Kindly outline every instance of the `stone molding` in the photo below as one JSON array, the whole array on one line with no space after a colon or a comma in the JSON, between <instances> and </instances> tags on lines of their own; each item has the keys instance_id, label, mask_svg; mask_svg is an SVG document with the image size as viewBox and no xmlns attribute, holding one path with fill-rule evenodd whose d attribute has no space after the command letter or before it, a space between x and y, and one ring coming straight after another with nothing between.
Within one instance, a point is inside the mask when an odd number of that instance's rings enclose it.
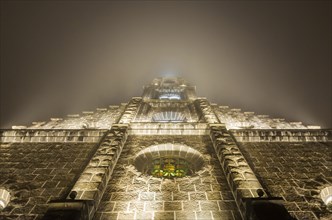
<instances>
[{"instance_id":1,"label":"stone molding","mask_svg":"<svg viewBox=\"0 0 332 220\"><path fill-rule=\"evenodd\" d=\"M238 142L323 142L332 141L332 130L324 129L303 129L299 130L289 129L252 129L248 130L244 129L242 130L230 130L234 137Z\"/></svg>"},{"instance_id":2,"label":"stone molding","mask_svg":"<svg viewBox=\"0 0 332 220\"><path fill-rule=\"evenodd\" d=\"M131 123L130 126L129 134L134 135L208 135L208 125L205 123Z\"/></svg>"},{"instance_id":3,"label":"stone molding","mask_svg":"<svg viewBox=\"0 0 332 220\"><path fill-rule=\"evenodd\" d=\"M40 143L47 142L51 143L56 142L66 143L67 142L92 143L96 143L99 141L106 131L105 129L88 129L84 130L72 129L55 129L57 130L49 129L7 129L5 130L0 130L0 141L3 143L11 143L13 142L18 143L35 142Z\"/></svg>"}]
</instances>

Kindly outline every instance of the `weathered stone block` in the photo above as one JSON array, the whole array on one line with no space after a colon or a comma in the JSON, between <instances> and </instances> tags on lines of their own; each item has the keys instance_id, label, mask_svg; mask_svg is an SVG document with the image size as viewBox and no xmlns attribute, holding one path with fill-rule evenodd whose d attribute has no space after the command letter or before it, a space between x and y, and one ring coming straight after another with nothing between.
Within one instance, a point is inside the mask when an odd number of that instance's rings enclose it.
<instances>
[{"instance_id":1,"label":"weathered stone block","mask_svg":"<svg viewBox=\"0 0 332 220\"><path fill-rule=\"evenodd\" d=\"M178 191L178 184L174 182L168 181L166 183L165 181L162 185L161 183L161 191L163 192L165 191L174 192ZM183 186L184 184L181 185L184 187L186 186ZM179 188L182 189L182 188L183 187ZM183 191L185 191L184 189Z\"/></svg>"},{"instance_id":2,"label":"weathered stone block","mask_svg":"<svg viewBox=\"0 0 332 220\"><path fill-rule=\"evenodd\" d=\"M205 200L207 199L206 196L205 192L191 192L189 194L190 196L190 200Z\"/></svg>"},{"instance_id":3,"label":"weathered stone block","mask_svg":"<svg viewBox=\"0 0 332 220\"><path fill-rule=\"evenodd\" d=\"M109 212L113 211L114 205L115 207L115 202L104 202L106 203L101 203L99 208L101 208L105 211L103 212Z\"/></svg>"},{"instance_id":4,"label":"weathered stone block","mask_svg":"<svg viewBox=\"0 0 332 220\"><path fill-rule=\"evenodd\" d=\"M195 191L195 189L194 184L192 184L188 182L186 183L179 183L179 187L180 191Z\"/></svg>"},{"instance_id":5,"label":"weathered stone block","mask_svg":"<svg viewBox=\"0 0 332 220\"><path fill-rule=\"evenodd\" d=\"M133 212L119 212L118 217L118 219L133 220L135 219L135 213Z\"/></svg>"},{"instance_id":6,"label":"weathered stone block","mask_svg":"<svg viewBox=\"0 0 332 220\"><path fill-rule=\"evenodd\" d=\"M208 210L215 211L219 211L219 207L217 201L200 201L201 210L205 210L204 211Z\"/></svg>"},{"instance_id":7,"label":"weathered stone block","mask_svg":"<svg viewBox=\"0 0 332 220\"><path fill-rule=\"evenodd\" d=\"M147 201L151 201L155 199L155 192L141 192L140 195L140 200Z\"/></svg>"},{"instance_id":8,"label":"weathered stone block","mask_svg":"<svg viewBox=\"0 0 332 220\"><path fill-rule=\"evenodd\" d=\"M206 193L208 200L222 200L222 196L221 196L220 192L206 192Z\"/></svg>"},{"instance_id":9,"label":"weathered stone block","mask_svg":"<svg viewBox=\"0 0 332 220\"><path fill-rule=\"evenodd\" d=\"M222 210L238 210L235 202L233 201L229 201L223 200L225 201L219 201L218 203L221 211Z\"/></svg>"},{"instance_id":10,"label":"weathered stone block","mask_svg":"<svg viewBox=\"0 0 332 220\"><path fill-rule=\"evenodd\" d=\"M126 211L128 210L129 202L123 202L117 201L116 203L115 201L115 206L113 210L114 211Z\"/></svg>"},{"instance_id":11,"label":"weathered stone block","mask_svg":"<svg viewBox=\"0 0 332 220\"><path fill-rule=\"evenodd\" d=\"M188 200L189 196L189 193L187 192L173 192L173 200Z\"/></svg>"},{"instance_id":12,"label":"weathered stone block","mask_svg":"<svg viewBox=\"0 0 332 220\"><path fill-rule=\"evenodd\" d=\"M196 212L196 219L206 220L213 219L211 211L198 211L200 212Z\"/></svg>"},{"instance_id":13,"label":"weathered stone block","mask_svg":"<svg viewBox=\"0 0 332 220\"><path fill-rule=\"evenodd\" d=\"M155 219L166 220L170 220L175 219L175 213L173 212L154 212L154 217Z\"/></svg>"},{"instance_id":14,"label":"weathered stone block","mask_svg":"<svg viewBox=\"0 0 332 220\"><path fill-rule=\"evenodd\" d=\"M155 200L158 201L162 200L162 201L179 200L184 200L182 199L175 199L176 198L180 198L175 196L177 195L181 195L183 193L179 192L155 192ZM186 199L188 199L188 194L187 197ZM187 194L189 193L185 193L183 194ZM174 194L174 198L173 197Z\"/></svg>"},{"instance_id":15,"label":"weathered stone block","mask_svg":"<svg viewBox=\"0 0 332 220\"><path fill-rule=\"evenodd\" d=\"M242 219L240 218L234 218L232 214L232 211L224 210L222 211L212 211L212 214L214 219L227 220L233 220Z\"/></svg>"},{"instance_id":16,"label":"weathered stone block","mask_svg":"<svg viewBox=\"0 0 332 220\"><path fill-rule=\"evenodd\" d=\"M204 192L208 191L212 191L212 189L211 184L197 184L195 185L196 191L206 191Z\"/></svg>"},{"instance_id":17,"label":"weathered stone block","mask_svg":"<svg viewBox=\"0 0 332 220\"><path fill-rule=\"evenodd\" d=\"M148 201L146 202L145 203L145 211L155 211L164 210L163 203L162 201Z\"/></svg>"},{"instance_id":18,"label":"weathered stone block","mask_svg":"<svg viewBox=\"0 0 332 220\"><path fill-rule=\"evenodd\" d=\"M127 210L132 211L144 211L144 202L130 202L129 207L129 209Z\"/></svg>"},{"instance_id":19,"label":"weathered stone block","mask_svg":"<svg viewBox=\"0 0 332 220\"><path fill-rule=\"evenodd\" d=\"M104 220L117 219L118 215L118 213L102 213L100 216L100 220ZM97 218L98 220L98 217Z\"/></svg>"},{"instance_id":20,"label":"weathered stone block","mask_svg":"<svg viewBox=\"0 0 332 220\"><path fill-rule=\"evenodd\" d=\"M174 210L172 211L182 210L182 206L181 202L164 202L164 210L166 211L170 211Z\"/></svg>"},{"instance_id":21,"label":"weathered stone block","mask_svg":"<svg viewBox=\"0 0 332 220\"><path fill-rule=\"evenodd\" d=\"M189 211L198 211L199 209L199 201L183 201L183 209Z\"/></svg>"},{"instance_id":22,"label":"weathered stone block","mask_svg":"<svg viewBox=\"0 0 332 220\"><path fill-rule=\"evenodd\" d=\"M114 201L130 201L138 199L138 194L136 193L130 193L114 192L116 193L112 193L111 200Z\"/></svg>"},{"instance_id":23,"label":"weathered stone block","mask_svg":"<svg viewBox=\"0 0 332 220\"><path fill-rule=\"evenodd\" d=\"M140 220L149 220L153 219L153 212L136 212L136 216L135 219Z\"/></svg>"}]
</instances>

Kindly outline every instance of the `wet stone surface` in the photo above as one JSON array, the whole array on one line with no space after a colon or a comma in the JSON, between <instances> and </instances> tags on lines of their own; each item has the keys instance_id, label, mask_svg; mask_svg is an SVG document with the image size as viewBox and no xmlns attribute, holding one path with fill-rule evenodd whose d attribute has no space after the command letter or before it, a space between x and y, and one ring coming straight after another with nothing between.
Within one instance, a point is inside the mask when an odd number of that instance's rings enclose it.
<instances>
[{"instance_id":1,"label":"wet stone surface","mask_svg":"<svg viewBox=\"0 0 332 220\"><path fill-rule=\"evenodd\" d=\"M105 193L95 216L95 219L109 219L110 215L114 219L229 219L233 220L241 219L233 197L215 154L210 140L208 136L190 136L190 138L183 136L176 136L158 137L158 139L152 136L129 136L118 163L115 168L112 178L109 182ZM136 154L147 147L165 143L172 143L183 144L192 148L200 152L204 157L205 163L202 169L191 176L181 178L167 179L157 178L138 172L133 165L133 160Z\"/></svg>"}]
</instances>

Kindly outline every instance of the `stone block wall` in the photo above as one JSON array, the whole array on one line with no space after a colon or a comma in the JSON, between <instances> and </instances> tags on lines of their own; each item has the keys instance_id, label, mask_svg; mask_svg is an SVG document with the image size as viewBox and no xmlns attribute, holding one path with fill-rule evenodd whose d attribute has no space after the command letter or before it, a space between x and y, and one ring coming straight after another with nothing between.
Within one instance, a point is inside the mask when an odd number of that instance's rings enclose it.
<instances>
[{"instance_id":1,"label":"stone block wall","mask_svg":"<svg viewBox=\"0 0 332 220\"><path fill-rule=\"evenodd\" d=\"M203 219L225 219L236 220L241 219L241 217L232 194L215 153L209 136L136 136L130 135L128 138L105 192L94 219ZM183 144L200 152L205 159L205 163L202 169L195 174L187 177L172 179L162 179L138 172L133 163L136 154L147 147L165 143Z\"/></svg>"},{"instance_id":2,"label":"stone block wall","mask_svg":"<svg viewBox=\"0 0 332 220\"><path fill-rule=\"evenodd\" d=\"M8 129L4 130L0 130L0 143L14 143L12 142L24 143L31 142L29 143L56 142L74 142L95 143L99 141L106 131L107 130L98 130L94 129L86 130L61 129L52 130L47 129Z\"/></svg>"},{"instance_id":3,"label":"stone block wall","mask_svg":"<svg viewBox=\"0 0 332 220\"><path fill-rule=\"evenodd\" d=\"M315 220L320 219L325 220L332 219L332 214L328 210L318 194L324 187L332 185L332 142L323 143L315 142L298 143L284 142L265 143L259 142L241 142L239 145L243 154L250 163L252 168L267 192L272 196L281 197L285 200L285 206L293 216L300 220Z\"/></svg>"},{"instance_id":4,"label":"stone block wall","mask_svg":"<svg viewBox=\"0 0 332 220\"><path fill-rule=\"evenodd\" d=\"M282 129L277 130L267 129L257 129L259 130L251 129L250 130L244 129L237 130L230 130L235 139L240 142L326 142L332 140L332 131L328 129L304 129L300 130Z\"/></svg>"},{"instance_id":5,"label":"stone block wall","mask_svg":"<svg viewBox=\"0 0 332 220\"><path fill-rule=\"evenodd\" d=\"M89 158L90 153L94 150L96 143L0 143L0 187L9 191L11 195L11 200L7 207L0 213L0 219L40 219L46 211L47 207L47 202L54 199L64 199L67 194L84 168Z\"/></svg>"}]
</instances>

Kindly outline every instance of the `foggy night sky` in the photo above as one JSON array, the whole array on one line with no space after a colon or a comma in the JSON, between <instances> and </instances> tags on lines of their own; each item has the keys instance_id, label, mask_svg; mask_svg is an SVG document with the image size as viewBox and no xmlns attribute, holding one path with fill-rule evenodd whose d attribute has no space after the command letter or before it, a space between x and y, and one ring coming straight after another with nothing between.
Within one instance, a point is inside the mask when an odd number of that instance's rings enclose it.
<instances>
[{"instance_id":1,"label":"foggy night sky","mask_svg":"<svg viewBox=\"0 0 332 220\"><path fill-rule=\"evenodd\" d=\"M331 1L285 1L281 2L263 1L216 1L212 2L190 1L151 2L109 1L1 1L1 35L0 128L9 128L13 125L30 125L34 121L48 121L50 117L64 117L68 114L75 114L129 101L131 97L142 95L142 85L150 83L153 78L167 75L180 76L197 86L197 96L206 97L212 102L261 114L267 114L274 118L284 118L288 121L301 121L307 125L320 125L324 128L332 128L331 114L332 110L331 33Z\"/></svg>"}]
</instances>

